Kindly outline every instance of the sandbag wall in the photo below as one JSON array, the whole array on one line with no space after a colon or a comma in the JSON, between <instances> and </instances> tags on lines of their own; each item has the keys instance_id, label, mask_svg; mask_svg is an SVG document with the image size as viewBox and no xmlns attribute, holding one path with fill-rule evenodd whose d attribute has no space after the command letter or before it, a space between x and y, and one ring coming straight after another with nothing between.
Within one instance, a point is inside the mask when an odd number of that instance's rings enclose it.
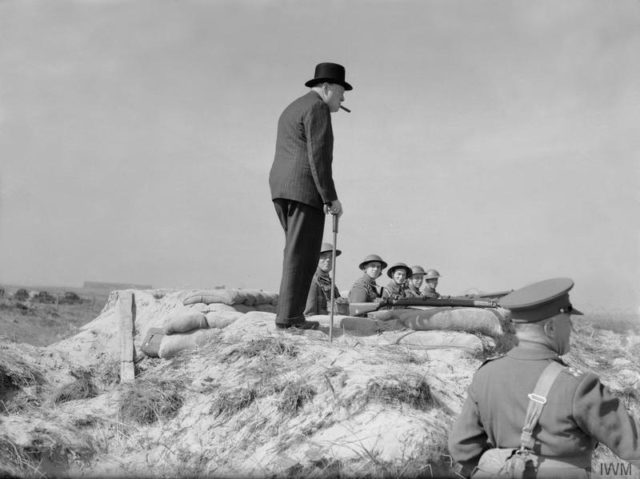
<instances>
[{"instance_id":1,"label":"sandbag wall","mask_svg":"<svg viewBox=\"0 0 640 479\"><path fill-rule=\"evenodd\" d=\"M269 312L275 312L275 307L277 303L277 293L269 293L261 290L245 289L215 289L197 291L187 295L183 301L183 308L172 311L162 321L163 326L158 328L150 328L145 334L142 344L142 350L147 356L165 358L170 358L183 351L191 351L196 350L211 340L224 328L249 311L255 310Z\"/></svg>"},{"instance_id":2,"label":"sandbag wall","mask_svg":"<svg viewBox=\"0 0 640 479\"><path fill-rule=\"evenodd\" d=\"M501 308L442 307L417 307L409 308L382 310L367 314L370 318L382 321L395 320L404 327L415 331L438 330L460 331L470 333L478 333L493 337L501 336L507 330L506 326L509 321L507 311Z\"/></svg>"}]
</instances>

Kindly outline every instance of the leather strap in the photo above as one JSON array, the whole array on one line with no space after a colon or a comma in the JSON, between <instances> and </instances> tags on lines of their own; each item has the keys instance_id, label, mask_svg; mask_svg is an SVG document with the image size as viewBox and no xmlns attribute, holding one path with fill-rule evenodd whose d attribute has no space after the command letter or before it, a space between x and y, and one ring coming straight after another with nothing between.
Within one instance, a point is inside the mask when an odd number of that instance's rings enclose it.
<instances>
[{"instance_id":1,"label":"leather strap","mask_svg":"<svg viewBox=\"0 0 640 479\"><path fill-rule=\"evenodd\" d=\"M543 371L537 382L533 392L528 395L530 401L528 407L521 436L521 449L533 450L534 444L534 440L532 436L533 431L537 424L541 415L543 408L546 403L548 394L559 373L566 367L553 360Z\"/></svg>"}]
</instances>

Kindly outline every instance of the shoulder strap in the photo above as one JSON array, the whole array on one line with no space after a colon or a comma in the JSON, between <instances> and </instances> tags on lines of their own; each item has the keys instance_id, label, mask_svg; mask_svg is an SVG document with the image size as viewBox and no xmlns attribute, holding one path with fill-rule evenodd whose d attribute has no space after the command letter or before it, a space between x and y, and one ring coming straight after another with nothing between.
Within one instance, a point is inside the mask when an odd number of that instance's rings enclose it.
<instances>
[{"instance_id":1,"label":"shoulder strap","mask_svg":"<svg viewBox=\"0 0 640 479\"><path fill-rule=\"evenodd\" d=\"M547 396L552 386L558 375L566 367L553 360L543 371L537 382L533 392L528 395L529 399L529 403L521 436L521 449L527 449L532 450L534 445L534 440L532 436L533 430L537 424L542 412L542 410L547 400Z\"/></svg>"}]
</instances>

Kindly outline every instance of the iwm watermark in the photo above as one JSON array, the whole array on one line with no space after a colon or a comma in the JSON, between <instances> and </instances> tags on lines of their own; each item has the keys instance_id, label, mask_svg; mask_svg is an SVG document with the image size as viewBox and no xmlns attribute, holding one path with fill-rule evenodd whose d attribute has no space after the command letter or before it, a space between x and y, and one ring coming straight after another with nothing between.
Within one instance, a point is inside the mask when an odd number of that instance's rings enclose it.
<instances>
[{"instance_id":1,"label":"iwm watermark","mask_svg":"<svg viewBox=\"0 0 640 479\"><path fill-rule=\"evenodd\" d=\"M610 462L606 463L599 463L599 475L603 477L631 477L633 473L631 464L623 462Z\"/></svg>"}]
</instances>

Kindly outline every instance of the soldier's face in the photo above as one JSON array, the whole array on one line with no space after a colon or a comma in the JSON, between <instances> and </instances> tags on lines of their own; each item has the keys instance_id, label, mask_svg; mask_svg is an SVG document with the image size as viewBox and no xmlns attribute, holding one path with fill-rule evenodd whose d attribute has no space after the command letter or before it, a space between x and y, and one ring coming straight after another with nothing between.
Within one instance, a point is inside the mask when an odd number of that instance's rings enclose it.
<instances>
[{"instance_id":1,"label":"soldier's face","mask_svg":"<svg viewBox=\"0 0 640 479\"><path fill-rule=\"evenodd\" d=\"M321 253L318 264L319 269L323 271L329 273L332 269L332 253L328 252L323 252L325 253Z\"/></svg>"},{"instance_id":2,"label":"soldier's face","mask_svg":"<svg viewBox=\"0 0 640 479\"><path fill-rule=\"evenodd\" d=\"M393 276L393 280L398 284L402 284L405 282L406 278L406 271L405 271L401 269L398 269L394 271Z\"/></svg>"},{"instance_id":3,"label":"soldier's face","mask_svg":"<svg viewBox=\"0 0 640 479\"><path fill-rule=\"evenodd\" d=\"M423 276L421 275L413 275L408 281L417 289L419 289L423 282Z\"/></svg>"},{"instance_id":4,"label":"soldier's face","mask_svg":"<svg viewBox=\"0 0 640 479\"><path fill-rule=\"evenodd\" d=\"M381 263L377 262L369 262L365 267L365 273L370 277L374 279L378 278L380 276L381 272Z\"/></svg>"},{"instance_id":5,"label":"soldier's face","mask_svg":"<svg viewBox=\"0 0 640 479\"><path fill-rule=\"evenodd\" d=\"M427 281L426 279L426 284L427 288L433 291L435 291L436 288L438 284L438 279L428 279Z\"/></svg>"}]
</instances>

